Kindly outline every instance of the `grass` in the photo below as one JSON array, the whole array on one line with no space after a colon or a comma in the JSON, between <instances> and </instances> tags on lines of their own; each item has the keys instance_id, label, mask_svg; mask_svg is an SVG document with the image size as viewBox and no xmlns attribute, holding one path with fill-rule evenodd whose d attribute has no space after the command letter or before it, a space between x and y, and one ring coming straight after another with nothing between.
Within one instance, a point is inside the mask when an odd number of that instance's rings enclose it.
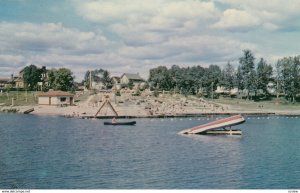
<instances>
[{"instance_id":1,"label":"grass","mask_svg":"<svg viewBox=\"0 0 300 193\"><path fill-rule=\"evenodd\" d=\"M82 102L87 100L90 95L90 93L88 92L82 92L78 95L79 96L75 98L75 101L78 102Z\"/></svg>"},{"instance_id":2,"label":"grass","mask_svg":"<svg viewBox=\"0 0 300 193\"><path fill-rule=\"evenodd\" d=\"M25 106L36 105L38 102L38 97L36 96L37 92L35 91L12 91L8 92L4 92L0 93L0 106L8 106L12 105L12 97L14 100L14 106ZM90 95L88 92L83 92L85 93L81 93L77 98L76 96L75 101L80 102L78 101L83 101L87 100Z\"/></svg>"},{"instance_id":3,"label":"grass","mask_svg":"<svg viewBox=\"0 0 300 193\"><path fill-rule=\"evenodd\" d=\"M7 93L7 92L0 93L0 104L5 105L3 106L8 106L12 105L12 97L14 101L14 106L29 105L36 105L37 103L37 99L36 94L38 94L34 91L27 91L29 92L23 91L11 91Z\"/></svg>"},{"instance_id":4,"label":"grass","mask_svg":"<svg viewBox=\"0 0 300 193\"><path fill-rule=\"evenodd\" d=\"M265 109L284 110L289 110L287 109L294 110L299 110L300 108L300 103L298 102L292 103L283 98L279 98L278 100L275 98L274 98L270 100L255 102L251 100L240 99L234 98L220 98L218 99L214 99L213 101L217 103L225 104L234 106L239 107L245 109L257 109L261 107L261 108Z\"/></svg>"}]
</instances>

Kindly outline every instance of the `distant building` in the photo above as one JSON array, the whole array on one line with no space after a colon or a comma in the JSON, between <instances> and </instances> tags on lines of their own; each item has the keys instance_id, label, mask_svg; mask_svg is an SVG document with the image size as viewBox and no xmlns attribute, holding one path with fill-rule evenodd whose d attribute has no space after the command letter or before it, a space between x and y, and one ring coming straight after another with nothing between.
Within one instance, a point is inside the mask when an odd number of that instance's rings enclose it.
<instances>
[{"instance_id":1,"label":"distant building","mask_svg":"<svg viewBox=\"0 0 300 193\"><path fill-rule=\"evenodd\" d=\"M114 76L113 75L112 80L113 84L119 84L120 82L120 77Z\"/></svg>"},{"instance_id":2,"label":"distant building","mask_svg":"<svg viewBox=\"0 0 300 193\"><path fill-rule=\"evenodd\" d=\"M25 85L23 77L24 75L24 69L26 68L23 68L19 73L18 77L15 79L15 87L18 88L25 88Z\"/></svg>"},{"instance_id":3,"label":"distant building","mask_svg":"<svg viewBox=\"0 0 300 193\"><path fill-rule=\"evenodd\" d=\"M134 74L124 73L120 78L120 84L123 85L128 85L130 81L133 83L135 88L139 87L139 86L143 81L144 83L144 79L139 76L139 74Z\"/></svg>"},{"instance_id":4,"label":"distant building","mask_svg":"<svg viewBox=\"0 0 300 193\"><path fill-rule=\"evenodd\" d=\"M12 82L10 78L0 78L0 89L9 88L12 86Z\"/></svg>"},{"instance_id":5,"label":"distant building","mask_svg":"<svg viewBox=\"0 0 300 193\"><path fill-rule=\"evenodd\" d=\"M119 90L123 87L122 86L120 82L120 77L114 76L110 79L112 79L113 87L114 90Z\"/></svg>"},{"instance_id":6,"label":"distant building","mask_svg":"<svg viewBox=\"0 0 300 193\"><path fill-rule=\"evenodd\" d=\"M273 82L269 82L267 85L267 92L270 94L275 95L277 90L276 89L276 84Z\"/></svg>"},{"instance_id":7,"label":"distant building","mask_svg":"<svg viewBox=\"0 0 300 193\"><path fill-rule=\"evenodd\" d=\"M58 105L56 106L64 105L68 106L69 105L73 105L74 103L74 94L68 93L70 92L58 91L51 91L47 92L40 93L36 96L38 96L38 104L41 105Z\"/></svg>"},{"instance_id":8,"label":"distant building","mask_svg":"<svg viewBox=\"0 0 300 193\"><path fill-rule=\"evenodd\" d=\"M46 66L42 66L41 71L41 82L38 82L38 84L39 90L43 90L44 87L48 87L49 85L49 70L46 69Z\"/></svg>"}]
</instances>

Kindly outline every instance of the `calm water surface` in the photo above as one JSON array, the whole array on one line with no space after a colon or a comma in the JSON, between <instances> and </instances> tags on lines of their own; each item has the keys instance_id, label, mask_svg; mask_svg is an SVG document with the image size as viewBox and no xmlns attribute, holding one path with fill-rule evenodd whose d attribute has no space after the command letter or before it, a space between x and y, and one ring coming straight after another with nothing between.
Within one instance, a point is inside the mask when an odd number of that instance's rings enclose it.
<instances>
[{"instance_id":1,"label":"calm water surface","mask_svg":"<svg viewBox=\"0 0 300 193\"><path fill-rule=\"evenodd\" d=\"M103 126L103 120L87 120L12 114L0 114L0 188L63 189L67 188L124 189L247 189L283 189L300 188L300 117L248 117L245 124L238 126L243 132L243 136L195 136L185 137L176 134L181 130L216 119L221 117L161 119L137 119L137 126Z\"/></svg>"}]
</instances>

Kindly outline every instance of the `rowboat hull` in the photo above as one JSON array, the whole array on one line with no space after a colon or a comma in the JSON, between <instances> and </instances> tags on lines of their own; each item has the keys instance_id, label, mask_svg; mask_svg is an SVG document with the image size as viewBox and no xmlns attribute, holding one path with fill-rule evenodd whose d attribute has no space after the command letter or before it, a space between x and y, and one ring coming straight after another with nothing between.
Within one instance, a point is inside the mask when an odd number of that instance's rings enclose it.
<instances>
[{"instance_id":1,"label":"rowboat hull","mask_svg":"<svg viewBox=\"0 0 300 193\"><path fill-rule=\"evenodd\" d=\"M136 121L131 121L129 122L118 122L114 123L110 122L104 122L104 125L135 125L136 123Z\"/></svg>"}]
</instances>

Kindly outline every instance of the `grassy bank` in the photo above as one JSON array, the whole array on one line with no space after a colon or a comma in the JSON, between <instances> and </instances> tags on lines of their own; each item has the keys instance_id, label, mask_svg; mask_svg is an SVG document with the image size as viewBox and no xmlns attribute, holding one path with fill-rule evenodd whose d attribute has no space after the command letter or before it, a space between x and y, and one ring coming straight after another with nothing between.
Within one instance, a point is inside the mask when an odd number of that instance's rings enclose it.
<instances>
[{"instance_id":1,"label":"grassy bank","mask_svg":"<svg viewBox=\"0 0 300 193\"><path fill-rule=\"evenodd\" d=\"M254 102L254 101L242 99L232 98L220 98L218 99L214 99L213 101L217 103L234 106L239 108L252 110L255 109L277 110L299 110L300 108L300 102L292 103L288 101L283 98L279 98L278 100L275 98L271 100Z\"/></svg>"},{"instance_id":2,"label":"grassy bank","mask_svg":"<svg viewBox=\"0 0 300 193\"><path fill-rule=\"evenodd\" d=\"M12 99L13 101L14 106L30 105L34 105L37 104L37 98L36 96L37 92L33 91L27 91L29 92L23 91L9 91L11 92L6 92L0 93L0 104L2 104L4 106L8 106L12 105Z\"/></svg>"}]
</instances>

